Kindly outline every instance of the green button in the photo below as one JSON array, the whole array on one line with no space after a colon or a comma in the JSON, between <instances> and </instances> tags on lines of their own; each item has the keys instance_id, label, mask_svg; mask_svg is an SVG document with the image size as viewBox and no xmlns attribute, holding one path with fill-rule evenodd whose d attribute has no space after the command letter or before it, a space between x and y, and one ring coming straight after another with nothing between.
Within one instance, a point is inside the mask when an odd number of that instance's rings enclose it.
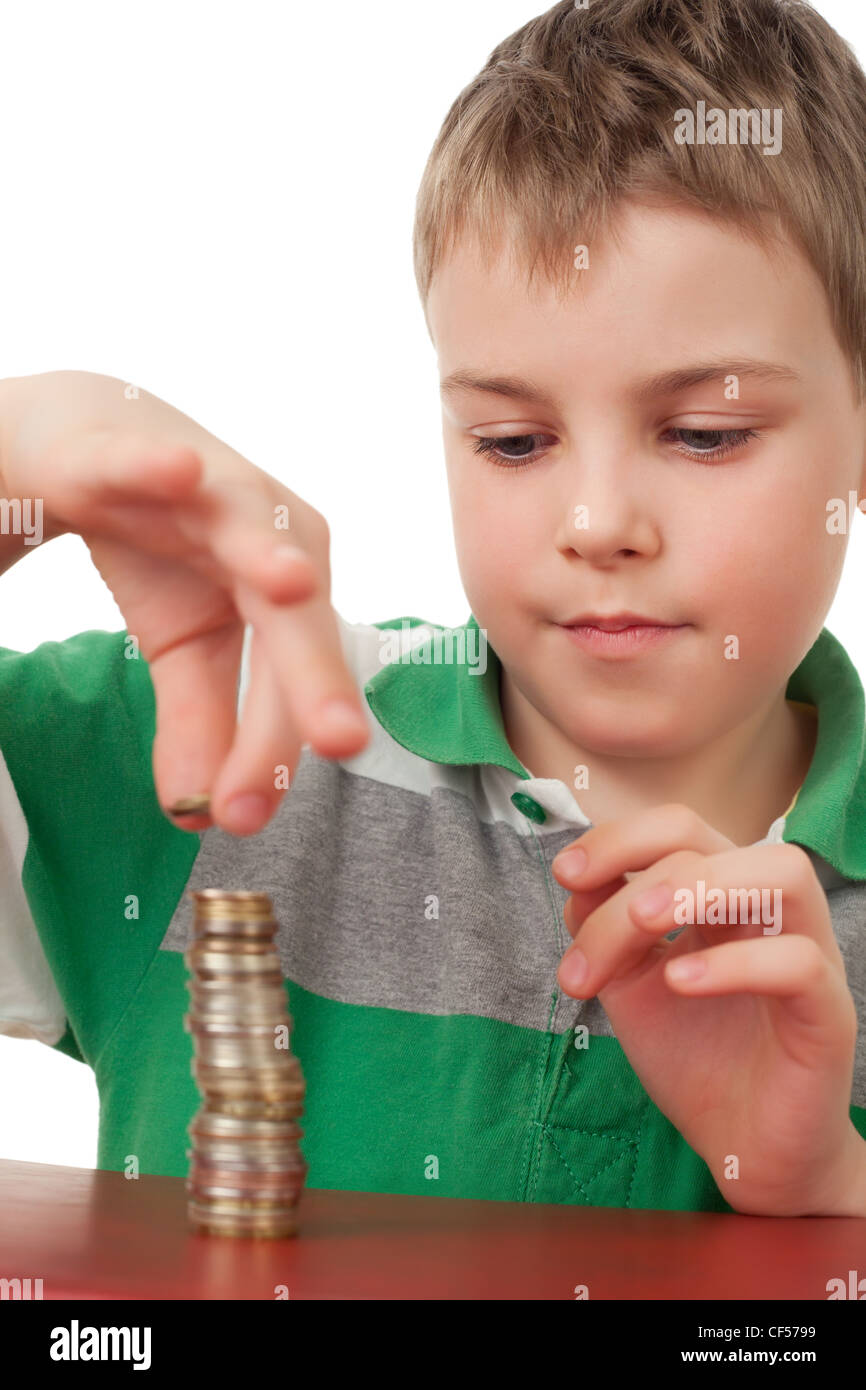
<instances>
[{"instance_id":1,"label":"green button","mask_svg":"<svg viewBox=\"0 0 866 1390\"><path fill-rule=\"evenodd\" d=\"M518 791L512 795L511 800L514 806L529 819L540 824L545 822L547 817L543 808L531 797Z\"/></svg>"}]
</instances>

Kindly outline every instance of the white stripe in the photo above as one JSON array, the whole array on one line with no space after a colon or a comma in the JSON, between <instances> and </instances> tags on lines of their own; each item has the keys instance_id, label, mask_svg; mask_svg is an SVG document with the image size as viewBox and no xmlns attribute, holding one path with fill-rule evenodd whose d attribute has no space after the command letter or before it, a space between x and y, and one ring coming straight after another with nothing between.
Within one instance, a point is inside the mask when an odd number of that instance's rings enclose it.
<instances>
[{"instance_id":1,"label":"white stripe","mask_svg":"<svg viewBox=\"0 0 866 1390\"><path fill-rule=\"evenodd\" d=\"M358 756L339 761L345 771L428 797L436 789L448 789L470 798L479 821L487 824L506 823L522 836L553 834L569 828L585 828L589 823L568 788L557 779L522 779L510 770L496 765L449 765L430 761L404 748L375 720L364 700L371 736L369 744ZM382 669L383 632L392 640L399 639L401 656L428 640L435 626L440 631L446 631L440 625L425 624L407 629L380 629L373 625L350 623L337 614L346 661L361 688ZM516 789L536 799L549 814L542 826L530 821L510 800Z\"/></svg>"},{"instance_id":2,"label":"white stripe","mask_svg":"<svg viewBox=\"0 0 866 1390\"><path fill-rule=\"evenodd\" d=\"M521 835L545 835L590 828L591 822L570 789L560 778L521 778L508 769L493 764L460 766L431 762L398 744L373 716L364 699L371 735L368 745L359 755L338 762L347 772L428 797L434 789L448 789L466 796L472 801L477 818L485 824L506 823ZM343 653L360 689L382 669L383 636L399 640L401 655L428 640L434 630L444 631L443 626L428 623L405 629L381 629L372 624L350 623L336 612ZM510 800L516 790L534 799L548 813L544 824L533 823ZM766 842L781 843L785 824L785 816L776 819L767 831ZM248 683L248 639L252 629L247 626L240 686L244 692Z\"/></svg>"},{"instance_id":3,"label":"white stripe","mask_svg":"<svg viewBox=\"0 0 866 1390\"><path fill-rule=\"evenodd\" d=\"M13 1037L34 1039L53 1046L64 1034L66 1023L65 1010L41 944L22 883L22 870L29 837L26 821L4 758L0 751L0 1033Z\"/></svg>"}]
</instances>

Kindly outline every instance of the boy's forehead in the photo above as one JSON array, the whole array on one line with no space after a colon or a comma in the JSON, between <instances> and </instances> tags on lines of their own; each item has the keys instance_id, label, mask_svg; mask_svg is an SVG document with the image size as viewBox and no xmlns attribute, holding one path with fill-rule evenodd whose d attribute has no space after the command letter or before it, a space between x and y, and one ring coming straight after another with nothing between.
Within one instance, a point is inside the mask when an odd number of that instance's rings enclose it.
<instances>
[{"instance_id":1,"label":"boy's forehead","mask_svg":"<svg viewBox=\"0 0 866 1390\"><path fill-rule=\"evenodd\" d=\"M666 262L682 265L684 251L688 261L706 264L708 258L739 263L759 259L796 273L808 264L779 221L765 216L761 224L772 241L763 247L744 225L672 199L629 197L622 197L592 238L582 237L579 221L560 249L561 274L568 278L568 290L578 298L600 278L625 272L643 275L650 264L663 269ZM472 226L462 232L437 267L430 290L431 301L454 288L491 288L501 297L503 292L537 297L541 305L556 297L554 286L539 269L530 287L528 269L531 253L518 232L499 234L486 255Z\"/></svg>"},{"instance_id":2,"label":"boy's forehead","mask_svg":"<svg viewBox=\"0 0 866 1390\"><path fill-rule=\"evenodd\" d=\"M490 356L491 348L507 356L525 343L543 355L546 344L554 357L567 343L591 339L595 351L641 345L647 357L693 357L696 350L741 354L747 338L750 352L778 361L797 356L804 371L824 353L833 334L829 302L819 279L804 255L776 222L769 225L773 240L764 245L735 223L683 205L623 199L609 223L586 248L583 268L573 267L565 296L539 271L531 284L514 240L501 240L493 256L485 257L473 235L463 235L437 269L428 295L427 314L443 375ZM563 257L580 258L579 228L572 247L563 247Z\"/></svg>"}]
</instances>

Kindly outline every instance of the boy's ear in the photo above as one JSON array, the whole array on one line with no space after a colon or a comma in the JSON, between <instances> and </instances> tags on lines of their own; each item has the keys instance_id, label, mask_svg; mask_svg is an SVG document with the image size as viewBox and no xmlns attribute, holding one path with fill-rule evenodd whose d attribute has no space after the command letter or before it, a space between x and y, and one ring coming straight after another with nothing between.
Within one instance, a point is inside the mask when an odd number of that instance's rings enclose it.
<instances>
[{"instance_id":1,"label":"boy's ear","mask_svg":"<svg viewBox=\"0 0 866 1390\"><path fill-rule=\"evenodd\" d=\"M858 491L858 508L866 514L866 402L862 402L860 408L860 418L863 423L862 444L862 466Z\"/></svg>"}]
</instances>

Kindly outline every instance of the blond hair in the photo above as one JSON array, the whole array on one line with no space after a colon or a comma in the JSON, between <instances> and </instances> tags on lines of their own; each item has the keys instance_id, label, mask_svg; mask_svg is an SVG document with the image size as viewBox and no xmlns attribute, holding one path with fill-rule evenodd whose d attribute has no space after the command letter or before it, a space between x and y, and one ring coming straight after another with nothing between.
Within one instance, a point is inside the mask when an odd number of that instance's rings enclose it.
<instances>
[{"instance_id":1,"label":"blond hair","mask_svg":"<svg viewBox=\"0 0 866 1390\"><path fill-rule=\"evenodd\" d=\"M623 195L661 195L733 221L766 246L772 238L773 215L810 261L826 289L835 331L850 363L860 398L866 389L866 77L849 44L804 0L588 0L587 9L562 0L503 40L451 106L429 156L417 197L413 244L416 281L424 307L436 269L463 235L471 235L488 260L508 237L531 281L537 269L564 294L573 283L575 243L591 245ZM751 143L700 145L676 142L675 112L707 107L783 110L783 149L772 157Z\"/></svg>"}]
</instances>

